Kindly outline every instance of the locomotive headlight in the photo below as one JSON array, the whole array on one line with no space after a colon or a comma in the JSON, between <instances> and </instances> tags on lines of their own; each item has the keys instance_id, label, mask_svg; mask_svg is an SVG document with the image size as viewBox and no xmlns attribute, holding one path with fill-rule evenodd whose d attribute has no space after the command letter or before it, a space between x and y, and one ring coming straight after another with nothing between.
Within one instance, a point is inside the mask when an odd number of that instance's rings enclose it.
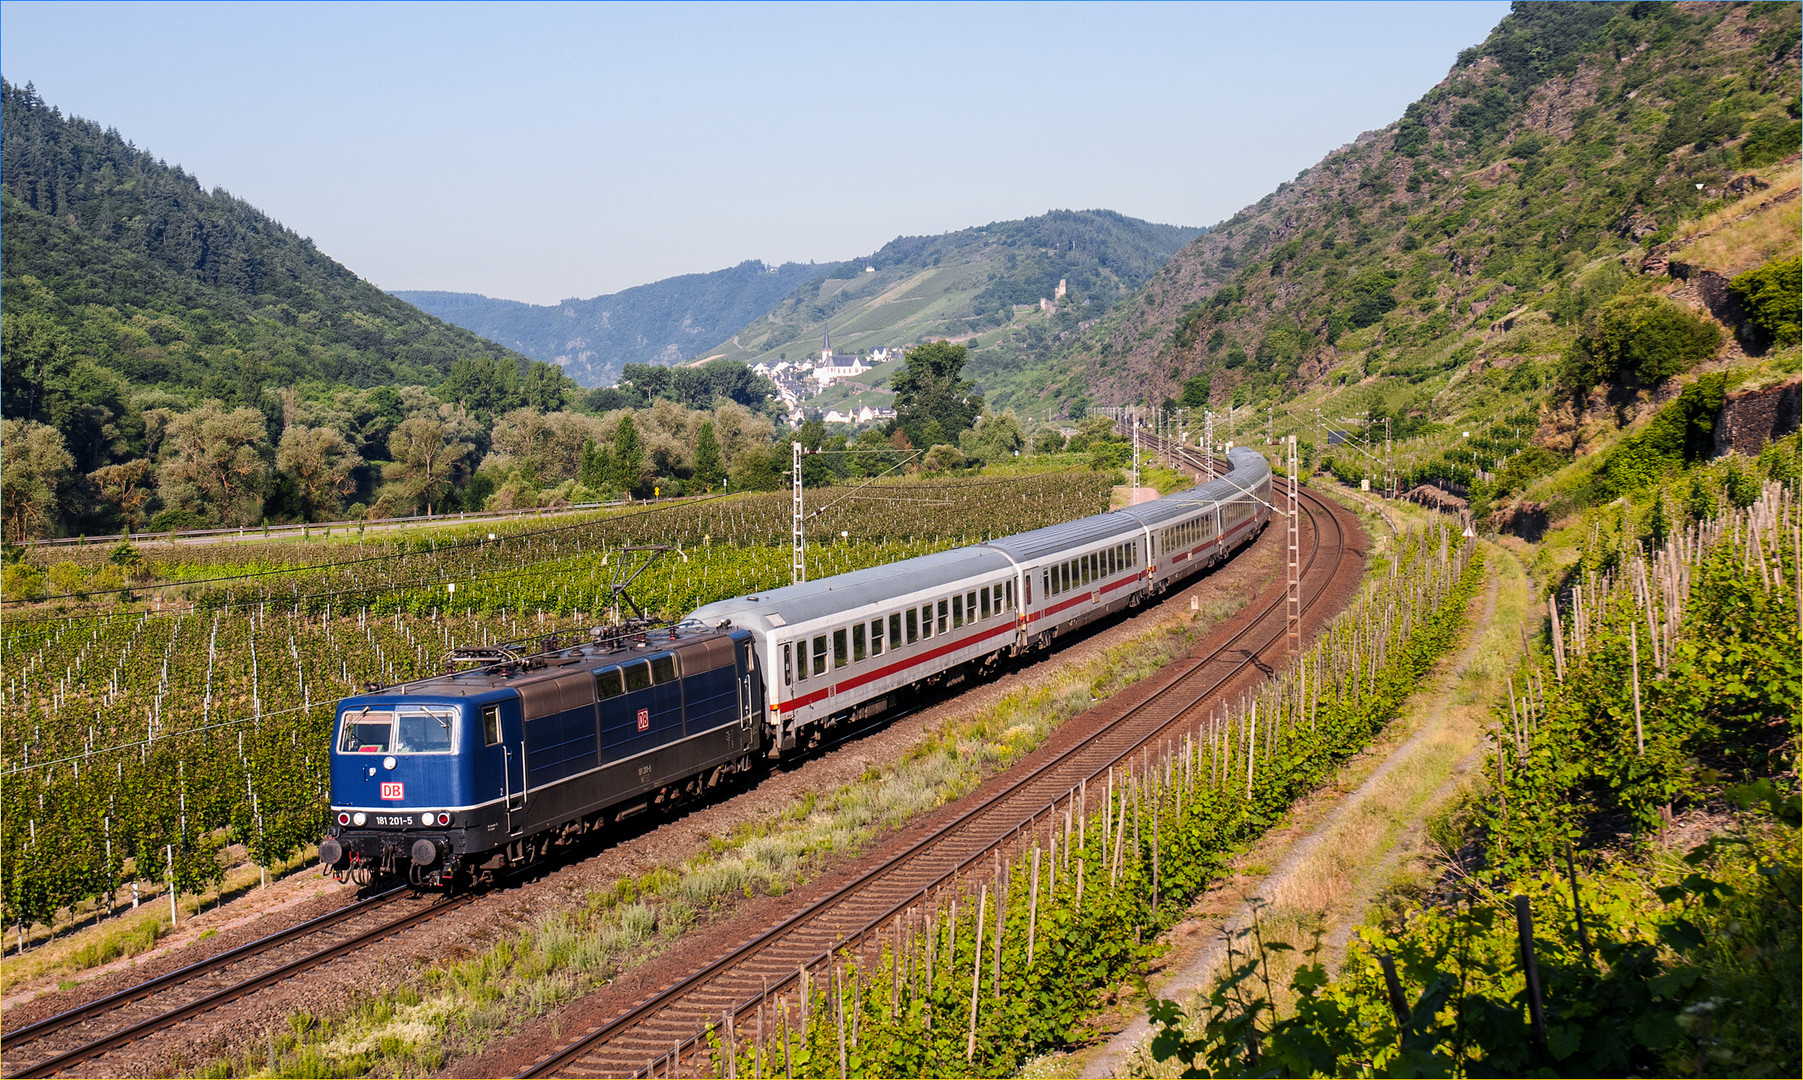
<instances>
[{"instance_id":1,"label":"locomotive headlight","mask_svg":"<svg viewBox=\"0 0 1803 1080\"><path fill-rule=\"evenodd\" d=\"M430 825L433 823L434 817L433 813L429 812L423 812L420 816L420 823L423 825Z\"/></svg>"},{"instance_id":2,"label":"locomotive headlight","mask_svg":"<svg viewBox=\"0 0 1803 1080\"><path fill-rule=\"evenodd\" d=\"M396 758L392 756L386 756L383 761L383 767L388 770L393 770L397 765Z\"/></svg>"},{"instance_id":3,"label":"locomotive headlight","mask_svg":"<svg viewBox=\"0 0 1803 1080\"><path fill-rule=\"evenodd\" d=\"M367 819L365 813L361 812L355 812L352 816L351 820L354 825L360 827L364 825Z\"/></svg>"}]
</instances>

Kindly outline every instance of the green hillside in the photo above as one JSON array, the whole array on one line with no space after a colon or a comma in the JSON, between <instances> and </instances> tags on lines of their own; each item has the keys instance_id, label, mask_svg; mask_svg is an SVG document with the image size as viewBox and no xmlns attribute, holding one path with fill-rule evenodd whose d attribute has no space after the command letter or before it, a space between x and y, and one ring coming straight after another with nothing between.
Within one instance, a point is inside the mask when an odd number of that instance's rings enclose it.
<instances>
[{"instance_id":1,"label":"green hillside","mask_svg":"<svg viewBox=\"0 0 1803 1080\"><path fill-rule=\"evenodd\" d=\"M280 413L272 391L297 386L367 387L441 383L459 358L522 365L518 355L385 294L246 202L218 189L208 192L193 178L90 121L63 115L27 87L0 82L0 297L4 304L4 416L39 421L59 429L81 472L142 454L146 407L189 405L205 397Z\"/></svg>"},{"instance_id":2,"label":"green hillside","mask_svg":"<svg viewBox=\"0 0 1803 1080\"><path fill-rule=\"evenodd\" d=\"M1606 4L1520 3L1483 43L1462 53L1446 78L1382 131L1366 133L1177 253L1133 298L1098 324L1047 350L1016 350L1006 371L985 385L1050 408L1161 403L1274 404L1427 423L1451 420L1467 387L1496 384L1517 392L1558 384L1561 357L1618 294L1678 295L1687 285L1659 273L1684 224L1734 205L1744 212L1786 191L1799 141L1798 4ZM1709 268L1729 278L1795 248L1795 228L1762 244L1715 252L1690 274ZM1659 380L1600 378L1632 398ZM1677 303L1701 307L1694 281Z\"/></svg>"},{"instance_id":3,"label":"green hillside","mask_svg":"<svg viewBox=\"0 0 1803 1080\"><path fill-rule=\"evenodd\" d=\"M1108 211L1056 211L1038 217L992 224L933 237L899 237L868 257L846 261L798 287L785 301L706 353L751 363L800 360L819 353L824 332L830 328L836 352L865 352L882 346L892 349L939 337L981 345L999 340L1030 324L1100 316L1150 277L1174 251L1201 233L1199 229L1151 224ZM1039 300L1052 300L1061 279L1070 291L1055 316L1040 311Z\"/></svg>"},{"instance_id":4,"label":"green hillside","mask_svg":"<svg viewBox=\"0 0 1803 1080\"><path fill-rule=\"evenodd\" d=\"M737 266L709 273L682 275L588 299L569 299L555 305L536 305L466 293L397 290L393 295L427 312L537 360L557 364L570 378L587 387L613 385L627 364L655 363L674 364L768 311L804 281L820 274L820 266L788 262L776 267L749 260Z\"/></svg>"}]
</instances>

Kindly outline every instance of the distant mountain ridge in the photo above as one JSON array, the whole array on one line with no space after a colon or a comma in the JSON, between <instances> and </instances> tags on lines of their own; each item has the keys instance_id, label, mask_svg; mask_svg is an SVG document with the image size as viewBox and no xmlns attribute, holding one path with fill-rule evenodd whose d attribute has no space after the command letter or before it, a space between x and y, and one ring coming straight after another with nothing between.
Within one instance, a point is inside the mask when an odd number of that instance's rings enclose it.
<instances>
[{"instance_id":1,"label":"distant mountain ridge","mask_svg":"<svg viewBox=\"0 0 1803 1080\"><path fill-rule=\"evenodd\" d=\"M1101 317L1153 275L1173 253L1203 233L1204 229L1151 223L1108 210L1056 211L1020 220L997 222L935 236L898 237L870 255L831 266L707 353L749 363L798 361L816 353L829 326L836 351L851 352L900 347L940 337L963 342L978 350L1023 336L1038 340L1050 328ZM972 371L983 382L979 363Z\"/></svg>"},{"instance_id":2,"label":"distant mountain ridge","mask_svg":"<svg viewBox=\"0 0 1803 1080\"><path fill-rule=\"evenodd\" d=\"M682 275L588 299L567 299L556 305L537 305L476 294L438 291L398 290L390 294L427 312L537 360L558 364L569 377L588 387L613 384L626 363L676 363L709 346L768 311L804 281L822 271L821 265L790 263L773 266L751 259L734 267L706 273Z\"/></svg>"}]
</instances>

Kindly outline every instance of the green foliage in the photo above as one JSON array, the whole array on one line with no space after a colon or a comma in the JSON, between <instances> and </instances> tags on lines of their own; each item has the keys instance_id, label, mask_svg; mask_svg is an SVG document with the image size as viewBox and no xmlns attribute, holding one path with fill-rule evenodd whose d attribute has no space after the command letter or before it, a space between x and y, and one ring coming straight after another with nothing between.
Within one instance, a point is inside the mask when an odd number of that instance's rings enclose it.
<instances>
[{"instance_id":1,"label":"green foliage","mask_svg":"<svg viewBox=\"0 0 1803 1080\"><path fill-rule=\"evenodd\" d=\"M1723 341L1719 326L1667 299L1646 294L1619 296L1601 307L1566 353L1561 370L1561 380L1574 391L1584 391L1601 382L1620 380L1653 386L1711 356Z\"/></svg>"},{"instance_id":2,"label":"green foliage","mask_svg":"<svg viewBox=\"0 0 1803 1080\"><path fill-rule=\"evenodd\" d=\"M1347 282L1348 306L1346 317L1352 327L1361 328L1373 325L1399 305L1392 292L1399 278L1394 272L1373 269L1357 274Z\"/></svg>"},{"instance_id":3,"label":"green foliage","mask_svg":"<svg viewBox=\"0 0 1803 1080\"><path fill-rule=\"evenodd\" d=\"M1607 453L1592 480L1592 501L1599 502L1643 489L1685 463L1704 459L1713 449L1713 428L1725 398L1725 375L1714 372L1685 387L1678 399L1663 407L1643 430L1627 437Z\"/></svg>"},{"instance_id":4,"label":"green foliage","mask_svg":"<svg viewBox=\"0 0 1803 1080\"><path fill-rule=\"evenodd\" d=\"M1736 276L1730 283L1732 292L1740 301L1752 322L1769 342L1783 347L1799 343L1799 324L1803 316L1803 260L1794 257L1787 260L1776 260Z\"/></svg>"},{"instance_id":5,"label":"green foliage","mask_svg":"<svg viewBox=\"0 0 1803 1080\"><path fill-rule=\"evenodd\" d=\"M710 490L721 481L723 473L723 463L719 444L712 420L703 422L700 428L695 449L693 468L695 478L700 481L705 490Z\"/></svg>"},{"instance_id":6,"label":"green foliage","mask_svg":"<svg viewBox=\"0 0 1803 1080\"><path fill-rule=\"evenodd\" d=\"M914 446L930 446L948 439L957 439L982 414L983 399L974 382L961 377L968 356L965 345L939 341L913 347L905 353L905 368L892 377L891 383L896 395L897 422Z\"/></svg>"}]
</instances>

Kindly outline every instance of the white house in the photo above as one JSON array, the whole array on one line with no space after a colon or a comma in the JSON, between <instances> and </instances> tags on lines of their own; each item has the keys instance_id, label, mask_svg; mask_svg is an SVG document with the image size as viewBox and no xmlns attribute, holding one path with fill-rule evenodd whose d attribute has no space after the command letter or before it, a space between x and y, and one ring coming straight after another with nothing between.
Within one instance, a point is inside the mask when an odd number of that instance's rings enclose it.
<instances>
[{"instance_id":1,"label":"white house","mask_svg":"<svg viewBox=\"0 0 1803 1080\"><path fill-rule=\"evenodd\" d=\"M814 368L813 377L823 388L835 380L854 377L868 372L871 368L862 358L855 355L835 354L832 350L830 340L830 329L825 334L819 363Z\"/></svg>"}]
</instances>

